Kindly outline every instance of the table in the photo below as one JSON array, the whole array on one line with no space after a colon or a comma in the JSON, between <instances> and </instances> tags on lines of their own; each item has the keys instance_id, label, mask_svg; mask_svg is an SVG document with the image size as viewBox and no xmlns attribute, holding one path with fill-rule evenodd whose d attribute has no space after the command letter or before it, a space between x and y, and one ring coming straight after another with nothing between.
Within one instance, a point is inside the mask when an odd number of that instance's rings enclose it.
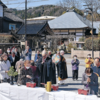
<instances>
[{"instance_id":1,"label":"table","mask_svg":"<svg viewBox=\"0 0 100 100\"><path fill-rule=\"evenodd\" d=\"M77 93L69 91L59 91L55 92L51 92L47 93L49 94L49 100L100 100L100 98L99 98L95 95L80 95Z\"/></svg>"},{"instance_id":2,"label":"table","mask_svg":"<svg viewBox=\"0 0 100 100\"><path fill-rule=\"evenodd\" d=\"M33 88L29 88L25 86L23 86L11 85L7 83L4 83L0 84L0 100L100 100L100 98L96 98L98 97L95 95L90 95L86 96L84 95L80 95L77 93L69 91L63 91L57 90L59 91L45 92L47 91L43 88L39 88L37 87Z\"/></svg>"},{"instance_id":3,"label":"table","mask_svg":"<svg viewBox=\"0 0 100 100\"><path fill-rule=\"evenodd\" d=\"M0 100L48 100L49 96L49 94L47 94L45 89L43 88L37 88L39 87L33 88L29 88L25 86L9 85L11 84L5 83L1 83L0 86Z\"/></svg>"}]
</instances>

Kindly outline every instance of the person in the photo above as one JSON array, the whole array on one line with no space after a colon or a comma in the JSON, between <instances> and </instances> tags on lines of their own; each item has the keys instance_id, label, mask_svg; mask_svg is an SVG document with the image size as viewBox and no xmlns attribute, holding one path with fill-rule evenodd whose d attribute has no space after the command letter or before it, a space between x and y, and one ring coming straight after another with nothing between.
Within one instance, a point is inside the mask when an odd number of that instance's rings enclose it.
<instances>
[{"instance_id":1,"label":"person","mask_svg":"<svg viewBox=\"0 0 100 100\"><path fill-rule=\"evenodd\" d=\"M31 56L32 50L28 47L30 46L27 46L24 52L25 60L31 60Z\"/></svg>"},{"instance_id":2,"label":"person","mask_svg":"<svg viewBox=\"0 0 100 100\"><path fill-rule=\"evenodd\" d=\"M94 62L93 58L91 58L91 54L88 54L86 60L85 58L86 68L90 68Z\"/></svg>"},{"instance_id":3,"label":"person","mask_svg":"<svg viewBox=\"0 0 100 100\"><path fill-rule=\"evenodd\" d=\"M79 64L79 60L77 59L77 55L74 55L73 58L72 63L71 61L72 67L72 77L74 81L75 79L78 80L78 76Z\"/></svg>"},{"instance_id":4,"label":"person","mask_svg":"<svg viewBox=\"0 0 100 100\"><path fill-rule=\"evenodd\" d=\"M52 55L51 51L48 51L48 56L51 60L52 56Z\"/></svg>"},{"instance_id":5,"label":"person","mask_svg":"<svg viewBox=\"0 0 100 100\"><path fill-rule=\"evenodd\" d=\"M8 73L9 69L10 69L11 65L9 61L8 59L7 61L8 58L6 53L3 53L1 57L2 61L0 61L0 79L1 83L4 82L10 82L10 78L7 73Z\"/></svg>"},{"instance_id":6,"label":"person","mask_svg":"<svg viewBox=\"0 0 100 100\"><path fill-rule=\"evenodd\" d=\"M2 54L2 49L0 49L0 57Z\"/></svg>"},{"instance_id":7,"label":"person","mask_svg":"<svg viewBox=\"0 0 100 100\"><path fill-rule=\"evenodd\" d=\"M20 53L19 53L17 48L14 49L15 55L16 56L17 56L20 61Z\"/></svg>"},{"instance_id":8,"label":"person","mask_svg":"<svg viewBox=\"0 0 100 100\"><path fill-rule=\"evenodd\" d=\"M15 66L17 61L19 61L19 59L15 54L15 52L12 52L10 57L9 58L11 65L12 66L14 67L14 71L16 71L16 70ZM18 79L18 75L16 75L15 77L15 81L16 83Z\"/></svg>"},{"instance_id":9,"label":"person","mask_svg":"<svg viewBox=\"0 0 100 100\"><path fill-rule=\"evenodd\" d=\"M40 83L45 83L46 85L47 81L51 81L52 82L52 84L55 84L56 83L56 78L55 78L56 76L54 75L54 73L52 73L53 70L52 70L52 60L51 60L47 58L47 52L45 50L42 51L42 58L39 59L38 63L37 63L37 67L39 69L39 73L40 73L40 80L39 81ZM40 85L40 86L42 86ZM54 67L55 68L55 67ZM54 70L55 70L55 69ZM54 76L53 75L54 75Z\"/></svg>"},{"instance_id":10,"label":"person","mask_svg":"<svg viewBox=\"0 0 100 100\"><path fill-rule=\"evenodd\" d=\"M47 73L48 71L47 76L49 76L49 80L53 83L51 84L56 84L56 71L55 64L56 63L52 62L52 55L51 51L48 51L48 54L46 59L47 61Z\"/></svg>"},{"instance_id":11,"label":"person","mask_svg":"<svg viewBox=\"0 0 100 100\"><path fill-rule=\"evenodd\" d=\"M10 55L11 51L10 52L10 48L7 48L7 54Z\"/></svg>"},{"instance_id":12,"label":"person","mask_svg":"<svg viewBox=\"0 0 100 100\"><path fill-rule=\"evenodd\" d=\"M0 49L0 61L1 59L2 53L2 49Z\"/></svg>"},{"instance_id":13,"label":"person","mask_svg":"<svg viewBox=\"0 0 100 100\"><path fill-rule=\"evenodd\" d=\"M96 73L100 78L100 58L95 58L95 62L94 60L96 66L92 67L94 73Z\"/></svg>"},{"instance_id":14,"label":"person","mask_svg":"<svg viewBox=\"0 0 100 100\"><path fill-rule=\"evenodd\" d=\"M37 64L37 68L39 71L40 77L39 82L39 86L42 86L41 83L46 83L47 79L46 81L44 77L46 76L46 72L45 74L44 71L47 72L45 71L46 69L47 63L46 62L47 52L46 51L42 51L42 57L38 60Z\"/></svg>"},{"instance_id":15,"label":"person","mask_svg":"<svg viewBox=\"0 0 100 100\"><path fill-rule=\"evenodd\" d=\"M40 78L39 79L40 76L39 71L35 65L33 60L30 61L31 65L31 68L33 73L33 77L34 77L33 81L36 82L36 85L39 86L39 83L38 82Z\"/></svg>"},{"instance_id":16,"label":"person","mask_svg":"<svg viewBox=\"0 0 100 100\"><path fill-rule=\"evenodd\" d=\"M68 78L67 70L66 61L66 60L63 55L64 55L64 51L62 49L60 52L60 60L57 64L57 65L59 69L58 72L59 70L58 77L58 81L59 79L58 84L64 85L62 84L64 84L64 80Z\"/></svg>"},{"instance_id":17,"label":"person","mask_svg":"<svg viewBox=\"0 0 100 100\"><path fill-rule=\"evenodd\" d=\"M20 59L20 60L16 62L15 67L16 71L18 71L20 67L23 68L24 67L24 63L23 59Z\"/></svg>"},{"instance_id":18,"label":"person","mask_svg":"<svg viewBox=\"0 0 100 100\"><path fill-rule=\"evenodd\" d=\"M87 68L86 67L85 72L82 76L82 84L84 85L84 89L87 90L89 90L89 94L91 94L96 95L98 91L98 76L94 73L93 72L92 68Z\"/></svg>"},{"instance_id":19,"label":"person","mask_svg":"<svg viewBox=\"0 0 100 100\"><path fill-rule=\"evenodd\" d=\"M21 76L20 75L21 79L20 81L22 82L19 82L23 85L26 85L27 82L32 82L33 78L33 73L31 67L30 68L31 65L29 60L27 60L24 62L24 66L21 70L21 74L20 72ZM19 80L18 79L18 81L19 81Z\"/></svg>"},{"instance_id":20,"label":"person","mask_svg":"<svg viewBox=\"0 0 100 100\"><path fill-rule=\"evenodd\" d=\"M16 68L15 67L17 61L19 61L19 59L15 54L15 52L12 52L10 57L9 57L11 65L12 66L14 66L14 70L16 71Z\"/></svg>"},{"instance_id":21,"label":"person","mask_svg":"<svg viewBox=\"0 0 100 100\"><path fill-rule=\"evenodd\" d=\"M40 57L41 59L42 55L41 55L39 50L38 49L37 54L35 54L34 62L36 63L37 66L37 63Z\"/></svg>"}]
</instances>

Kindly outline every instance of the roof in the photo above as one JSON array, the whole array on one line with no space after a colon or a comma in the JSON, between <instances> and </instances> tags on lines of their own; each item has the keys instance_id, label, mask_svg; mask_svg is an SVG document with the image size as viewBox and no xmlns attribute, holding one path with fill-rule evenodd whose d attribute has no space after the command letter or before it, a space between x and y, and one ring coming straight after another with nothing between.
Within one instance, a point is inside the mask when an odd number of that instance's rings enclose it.
<instances>
[{"instance_id":1,"label":"roof","mask_svg":"<svg viewBox=\"0 0 100 100\"><path fill-rule=\"evenodd\" d=\"M8 12L5 11L4 14L4 19L8 20L9 21L22 22L23 22L23 20L12 13Z\"/></svg>"},{"instance_id":2,"label":"roof","mask_svg":"<svg viewBox=\"0 0 100 100\"><path fill-rule=\"evenodd\" d=\"M54 19L58 17L55 16L40 16L42 17L30 18L26 20L45 20L48 19L46 20L50 19Z\"/></svg>"},{"instance_id":3,"label":"roof","mask_svg":"<svg viewBox=\"0 0 100 100\"><path fill-rule=\"evenodd\" d=\"M27 24L27 34L32 34L36 35L38 33L45 27L46 23L35 23L31 24ZM17 34L21 35L25 34L25 24L19 31Z\"/></svg>"},{"instance_id":4,"label":"roof","mask_svg":"<svg viewBox=\"0 0 100 100\"><path fill-rule=\"evenodd\" d=\"M55 19L52 20L48 22L51 29L67 29L80 28L86 28L87 27L92 28L92 25L91 25L89 20L85 19L84 18L84 17L80 15L75 12L71 11L72 12L67 12L64 14L60 16Z\"/></svg>"},{"instance_id":5,"label":"roof","mask_svg":"<svg viewBox=\"0 0 100 100\"><path fill-rule=\"evenodd\" d=\"M7 8L7 6L0 0L0 5L1 5L5 8Z\"/></svg>"}]
</instances>

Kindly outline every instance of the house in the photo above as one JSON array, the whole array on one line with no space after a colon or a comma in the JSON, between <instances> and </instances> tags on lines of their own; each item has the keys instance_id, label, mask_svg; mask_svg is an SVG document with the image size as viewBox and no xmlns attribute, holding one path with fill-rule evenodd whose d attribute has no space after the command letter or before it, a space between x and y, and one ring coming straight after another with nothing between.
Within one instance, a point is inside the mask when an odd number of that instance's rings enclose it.
<instances>
[{"instance_id":1,"label":"house","mask_svg":"<svg viewBox=\"0 0 100 100\"><path fill-rule=\"evenodd\" d=\"M14 46L17 45L18 45L18 43L17 39L19 38L16 34L17 31L21 28L23 24L23 20L13 14L12 13L2 1L0 0L0 41L1 45L0 43L0 48L4 45L6 48L10 46L8 45L13 45L12 42L13 44L14 42Z\"/></svg>"},{"instance_id":2,"label":"house","mask_svg":"<svg viewBox=\"0 0 100 100\"><path fill-rule=\"evenodd\" d=\"M42 48L43 45L41 44L44 42L46 42L46 36L49 35L53 35L53 33L49 26L47 22L37 23L36 23L32 22L34 23L30 22L31 23L28 22L27 26L27 30L26 35L27 45L29 45L33 50ZM21 37L20 40L22 47L25 48L24 45L25 47L25 38L24 40L25 34L25 25L23 25L23 27L17 32L17 36L18 35Z\"/></svg>"},{"instance_id":3,"label":"house","mask_svg":"<svg viewBox=\"0 0 100 100\"><path fill-rule=\"evenodd\" d=\"M56 36L51 37L57 38L62 41L64 41L64 42L66 45L71 42L76 43L74 42L78 42L81 37L83 37L90 36L91 34L90 32L92 28L91 22L87 19L77 13L73 10L70 10L68 11L64 14L48 22L50 27L53 31L55 35ZM96 34L95 32L93 33ZM95 31L95 27L94 30Z\"/></svg>"}]
</instances>

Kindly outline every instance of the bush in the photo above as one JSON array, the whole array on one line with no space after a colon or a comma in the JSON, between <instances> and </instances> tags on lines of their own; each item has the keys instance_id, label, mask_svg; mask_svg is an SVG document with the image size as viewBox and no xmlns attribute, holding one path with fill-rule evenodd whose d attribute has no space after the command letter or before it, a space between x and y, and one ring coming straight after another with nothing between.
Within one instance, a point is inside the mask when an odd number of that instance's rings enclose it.
<instances>
[{"instance_id":1,"label":"bush","mask_svg":"<svg viewBox=\"0 0 100 100\"><path fill-rule=\"evenodd\" d=\"M67 47L67 51L70 52L71 52L71 48L74 48L72 43L69 43Z\"/></svg>"}]
</instances>

